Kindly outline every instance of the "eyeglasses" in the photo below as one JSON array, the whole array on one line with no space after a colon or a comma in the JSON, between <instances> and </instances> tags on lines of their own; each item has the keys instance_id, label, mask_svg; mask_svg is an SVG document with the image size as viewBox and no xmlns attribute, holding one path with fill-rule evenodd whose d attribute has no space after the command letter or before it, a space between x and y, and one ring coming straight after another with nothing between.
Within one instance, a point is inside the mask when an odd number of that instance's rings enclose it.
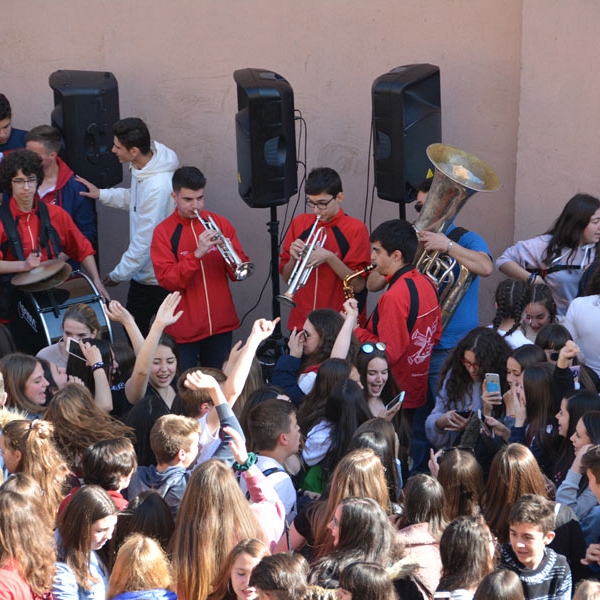
<instances>
[{"instance_id":1,"label":"eyeglasses","mask_svg":"<svg viewBox=\"0 0 600 600\"><path fill-rule=\"evenodd\" d=\"M360 350L366 354L370 354L377 350L384 352L386 349L386 344L383 342L377 342L375 343L366 343L361 346Z\"/></svg>"},{"instance_id":2,"label":"eyeglasses","mask_svg":"<svg viewBox=\"0 0 600 600\"><path fill-rule=\"evenodd\" d=\"M480 366L478 363L474 363L470 361L463 357L461 360L462 364L468 369L470 369L479 370Z\"/></svg>"},{"instance_id":3,"label":"eyeglasses","mask_svg":"<svg viewBox=\"0 0 600 600\"><path fill-rule=\"evenodd\" d=\"M552 351L554 352L550 352L548 355L549 360L553 362L557 362L559 357L559 352L557 351Z\"/></svg>"},{"instance_id":4,"label":"eyeglasses","mask_svg":"<svg viewBox=\"0 0 600 600\"><path fill-rule=\"evenodd\" d=\"M306 205L312 209L316 208L321 209L326 209L329 204L338 196L337 195L333 196L328 200L321 200L317 202L314 202L307 197L305 201Z\"/></svg>"},{"instance_id":5,"label":"eyeglasses","mask_svg":"<svg viewBox=\"0 0 600 600\"><path fill-rule=\"evenodd\" d=\"M32 187L37 184L37 177L33 176L31 177L26 178L28 179L19 178L13 179L11 180L12 184L13 184L18 187L25 187L26 185Z\"/></svg>"}]
</instances>

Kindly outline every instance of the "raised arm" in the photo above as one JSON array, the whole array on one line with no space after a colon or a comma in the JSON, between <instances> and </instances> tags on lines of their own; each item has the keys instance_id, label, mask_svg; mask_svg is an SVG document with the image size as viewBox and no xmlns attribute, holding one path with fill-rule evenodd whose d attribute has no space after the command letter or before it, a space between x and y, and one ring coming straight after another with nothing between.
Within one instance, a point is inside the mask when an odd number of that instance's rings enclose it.
<instances>
[{"instance_id":1,"label":"raised arm","mask_svg":"<svg viewBox=\"0 0 600 600\"><path fill-rule=\"evenodd\" d=\"M135 355L138 355L144 342L144 338L139 329L131 313L116 300L112 300L107 303L105 309L107 314L111 321L120 323L124 328L131 342Z\"/></svg>"},{"instance_id":2,"label":"raised arm","mask_svg":"<svg viewBox=\"0 0 600 600\"><path fill-rule=\"evenodd\" d=\"M175 312L182 296L179 292L173 292L166 297L159 308L153 323L146 339L142 345L136 359L132 374L125 384L125 395L130 404L135 404L143 398L148 384L151 368L161 335L166 327L176 322L182 315L183 311Z\"/></svg>"},{"instance_id":3,"label":"raised arm","mask_svg":"<svg viewBox=\"0 0 600 600\"><path fill-rule=\"evenodd\" d=\"M242 391L250 371L253 359L260 343L269 337L273 332L276 326L279 321L279 317L272 321L262 318L255 321L250 334L244 346L237 351L235 346L225 369L224 369L228 379L224 382L223 388L223 392L227 400L232 407Z\"/></svg>"},{"instance_id":4,"label":"raised arm","mask_svg":"<svg viewBox=\"0 0 600 600\"><path fill-rule=\"evenodd\" d=\"M94 382L95 391L94 396L94 401L97 406L108 413L113 409L112 394L106 368L110 365L104 365L100 349L96 346L87 342L80 340L79 344L87 366L94 369L92 371Z\"/></svg>"},{"instance_id":5,"label":"raised arm","mask_svg":"<svg viewBox=\"0 0 600 600\"><path fill-rule=\"evenodd\" d=\"M344 309L344 322L335 340L330 356L332 358L337 358L346 359L351 345L353 332L357 325L358 313L359 315L357 299L352 298L345 301L343 305Z\"/></svg>"}]
</instances>

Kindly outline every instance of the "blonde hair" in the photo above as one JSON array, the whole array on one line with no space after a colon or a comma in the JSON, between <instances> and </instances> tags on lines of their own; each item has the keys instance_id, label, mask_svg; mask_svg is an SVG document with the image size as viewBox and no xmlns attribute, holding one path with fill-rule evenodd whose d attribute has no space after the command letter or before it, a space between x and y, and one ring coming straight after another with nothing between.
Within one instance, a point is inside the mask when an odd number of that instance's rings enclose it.
<instances>
[{"instance_id":1,"label":"blonde hair","mask_svg":"<svg viewBox=\"0 0 600 600\"><path fill-rule=\"evenodd\" d=\"M106 599L109 600L121 593L154 589L173 589L173 583L168 558L158 543L153 539L139 533L135 533L127 537L119 549L109 582Z\"/></svg>"},{"instance_id":2,"label":"blonde hair","mask_svg":"<svg viewBox=\"0 0 600 600\"><path fill-rule=\"evenodd\" d=\"M239 540L247 538L264 539L264 533L247 500L241 490L232 470L223 463L213 459L203 463L195 469L189 481L181 503L176 522L176 528L171 541L171 558L180 600L205 600L217 575L220 568L225 562L229 553Z\"/></svg>"},{"instance_id":3,"label":"blonde hair","mask_svg":"<svg viewBox=\"0 0 600 600\"><path fill-rule=\"evenodd\" d=\"M596 600L600 599L600 583L596 581L588 580L583 580L576 586L575 592L573 596L573 600Z\"/></svg>"},{"instance_id":4,"label":"blonde hair","mask_svg":"<svg viewBox=\"0 0 600 600\"><path fill-rule=\"evenodd\" d=\"M11 421L4 426L2 430L5 445L13 451L19 451L21 455L17 471L31 475L38 483L43 491L43 500L49 515L55 515L59 506L67 490L67 477L69 473L69 468L53 442L53 429L52 424L43 420L37 419L32 421L24 420L17 420Z\"/></svg>"}]
</instances>

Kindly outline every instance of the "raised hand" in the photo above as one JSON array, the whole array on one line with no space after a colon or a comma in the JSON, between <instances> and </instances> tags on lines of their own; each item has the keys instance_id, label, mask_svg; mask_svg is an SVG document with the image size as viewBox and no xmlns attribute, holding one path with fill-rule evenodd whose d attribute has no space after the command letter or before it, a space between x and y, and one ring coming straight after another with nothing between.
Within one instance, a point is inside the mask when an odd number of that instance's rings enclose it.
<instances>
[{"instance_id":1,"label":"raised hand","mask_svg":"<svg viewBox=\"0 0 600 600\"><path fill-rule=\"evenodd\" d=\"M183 315L183 310L175 312L181 299L181 292L176 291L167 295L161 304L156 314L155 321L156 324L164 329L168 326L173 324Z\"/></svg>"}]
</instances>

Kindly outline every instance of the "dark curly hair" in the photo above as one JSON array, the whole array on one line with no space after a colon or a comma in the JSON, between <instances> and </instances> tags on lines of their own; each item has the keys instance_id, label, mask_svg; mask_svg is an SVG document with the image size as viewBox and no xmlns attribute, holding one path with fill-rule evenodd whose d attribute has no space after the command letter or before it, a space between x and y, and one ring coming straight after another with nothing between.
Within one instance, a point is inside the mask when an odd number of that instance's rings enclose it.
<instances>
[{"instance_id":1,"label":"dark curly hair","mask_svg":"<svg viewBox=\"0 0 600 600\"><path fill-rule=\"evenodd\" d=\"M487 372L499 374L502 394L509 388L506 378L506 367L507 359L511 353L511 348L500 334L488 327L477 327L468 333L457 345L444 364L439 381L441 386L446 381L447 396L450 400L449 410L453 408L472 390L473 380L462 362L465 352L470 351L474 353L478 366L478 376L481 380Z\"/></svg>"},{"instance_id":2,"label":"dark curly hair","mask_svg":"<svg viewBox=\"0 0 600 600\"><path fill-rule=\"evenodd\" d=\"M587 194L580 193L575 195L568 201L560 215L553 225L546 233L551 235L544 258L544 263L549 264L561 254L561 250L566 248L570 249L567 261L572 257L581 243L581 237L592 216L600 207L600 199Z\"/></svg>"},{"instance_id":3,"label":"dark curly hair","mask_svg":"<svg viewBox=\"0 0 600 600\"><path fill-rule=\"evenodd\" d=\"M496 306L496 313L493 322L493 329L497 331L500 325L504 319L514 319L514 325L506 332L506 336L510 335L520 327L522 315L525 308L530 301L531 295L531 289L525 282L518 280L510 279L506 279L499 284L496 290L495 298Z\"/></svg>"},{"instance_id":4,"label":"dark curly hair","mask_svg":"<svg viewBox=\"0 0 600 600\"><path fill-rule=\"evenodd\" d=\"M42 160L37 154L29 150L17 150L6 155L0 163L0 187L8 194L12 194L12 180L20 169L25 176L35 175L37 178L37 187L43 182L44 176Z\"/></svg>"}]
</instances>

